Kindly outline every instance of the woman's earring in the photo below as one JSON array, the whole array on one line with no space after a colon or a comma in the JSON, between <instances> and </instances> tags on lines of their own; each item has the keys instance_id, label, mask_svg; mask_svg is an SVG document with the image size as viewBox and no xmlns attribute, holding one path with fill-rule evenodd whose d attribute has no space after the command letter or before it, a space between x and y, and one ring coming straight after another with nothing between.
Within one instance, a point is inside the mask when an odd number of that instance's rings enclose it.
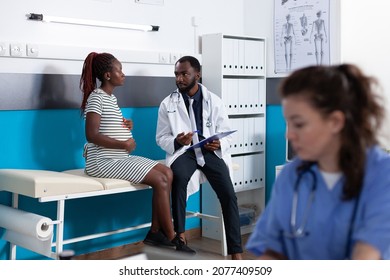
<instances>
[{"instance_id":1,"label":"woman's earring","mask_svg":"<svg viewBox=\"0 0 390 280\"><path fill-rule=\"evenodd\" d=\"M110 80L110 77L108 77L107 80Z\"/></svg>"}]
</instances>

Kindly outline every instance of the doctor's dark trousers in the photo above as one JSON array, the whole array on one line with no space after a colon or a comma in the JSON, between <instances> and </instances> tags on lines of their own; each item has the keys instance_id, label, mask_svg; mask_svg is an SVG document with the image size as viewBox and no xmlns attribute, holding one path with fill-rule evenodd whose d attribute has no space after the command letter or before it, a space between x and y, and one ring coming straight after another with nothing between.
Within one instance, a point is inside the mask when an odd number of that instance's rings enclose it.
<instances>
[{"instance_id":1,"label":"doctor's dark trousers","mask_svg":"<svg viewBox=\"0 0 390 280\"><path fill-rule=\"evenodd\" d=\"M241 237L239 215L236 195L231 181L228 168L223 160L221 159L212 152L202 149L202 151L206 164L202 167L197 164L195 154L193 150L188 150L176 159L171 166L173 172L172 197L172 212L174 223L174 228L177 234L185 232L186 207L187 199L187 186L190 179L196 169L200 169L205 175L208 181L215 192L220 202L225 226L228 254L242 253Z\"/></svg>"}]
</instances>

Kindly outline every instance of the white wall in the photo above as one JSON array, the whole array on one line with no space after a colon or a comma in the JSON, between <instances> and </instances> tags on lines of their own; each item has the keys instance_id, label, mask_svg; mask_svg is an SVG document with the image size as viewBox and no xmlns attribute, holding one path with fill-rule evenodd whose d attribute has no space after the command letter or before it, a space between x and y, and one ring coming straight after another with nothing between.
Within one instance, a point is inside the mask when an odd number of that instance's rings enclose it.
<instances>
[{"instance_id":1,"label":"white wall","mask_svg":"<svg viewBox=\"0 0 390 280\"><path fill-rule=\"evenodd\" d=\"M244 27L245 35L258 37L262 37L266 38L267 44L267 61L266 59L267 67L267 77L271 77L275 75L273 69L273 54L274 56L273 47L273 20L274 0L244 0Z\"/></svg>"},{"instance_id":2,"label":"white wall","mask_svg":"<svg viewBox=\"0 0 390 280\"><path fill-rule=\"evenodd\" d=\"M107 50L112 52L121 60L141 62L137 67L129 67L127 74L164 75L172 74L172 65L142 65L142 61L159 63L159 53L197 54L200 48L199 37L205 33L226 33L243 34L243 0L200 0L194 1L172 0L165 0L163 5L138 4L135 0L34 0L14 0L5 2L0 19L0 42L11 43L36 44L39 48L39 58L46 58L57 57L68 61L46 62L38 59L20 58L12 58L8 55L0 57L0 72L47 72L54 71L80 73L80 61L91 51ZM29 21L25 15L30 13L39 13L44 15L79 18L94 20L159 25L161 30L157 32L145 32L126 30ZM192 20L194 16L199 25L194 28Z\"/></svg>"},{"instance_id":3,"label":"white wall","mask_svg":"<svg viewBox=\"0 0 390 280\"><path fill-rule=\"evenodd\" d=\"M384 90L383 94L386 101L387 113L390 112L390 81L389 77L390 55L389 25L387 21L390 9L390 2L381 0L372 0L368 3L364 1L348 0L341 1L341 47L342 61L358 64L367 74L377 77ZM387 119L382 131L381 143L388 149L390 149L390 121L388 113Z\"/></svg>"},{"instance_id":4,"label":"white wall","mask_svg":"<svg viewBox=\"0 0 390 280\"><path fill-rule=\"evenodd\" d=\"M220 32L230 34L242 34L267 38L267 77L279 77L274 72L273 33L273 18L274 0L199 0L195 1L165 0L163 6L139 4L134 0L21 0L6 1L0 21L0 42L8 45L12 43L36 44L40 51L38 59L9 57L9 53L0 57L0 73L66 73L79 74L82 60L89 51L110 51L126 62L137 62L125 64L124 69L127 75L139 75L172 76L172 65L159 63L159 53L196 54L202 49L198 38L203 34ZM367 72L378 77L385 90L386 95L390 94L390 80L386 78L387 67L390 63L389 44L386 20L390 5L384 0L372 0L368 6L365 1L345 0L331 0L331 62L336 63L341 61L357 63ZM46 15L81 18L97 20L159 25L161 31L145 33L137 31L36 22L28 21L25 15L29 13L41 13ZM390 140L388 136L381 141L390 149ZM63 56L66 60L43 59ZM195 16L198 26L194 28L192 20Z\"/></svg>"}]
</instances>

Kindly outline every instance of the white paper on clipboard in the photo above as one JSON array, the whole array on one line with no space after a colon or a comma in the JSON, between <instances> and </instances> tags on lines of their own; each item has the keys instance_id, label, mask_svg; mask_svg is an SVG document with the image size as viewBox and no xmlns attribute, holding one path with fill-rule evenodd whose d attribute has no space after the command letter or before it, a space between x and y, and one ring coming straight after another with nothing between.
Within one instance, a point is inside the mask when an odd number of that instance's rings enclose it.
<instances>
[{"instance_id":1,"label":"white paper on clipboard","mask_svg":"<svg viewBox=\"0 0 390 280\"><path fill-rule=\"evenodd\" d=\"M225 137L237 131L238 130L233 130L229 131L218 133L214 135L204 139L199 142L198 143L191 146L187 148L187 150L190 149L198 148L204 146L206 143L211 142L214 140L217 140Z\"/></svg>"}]
</instances>

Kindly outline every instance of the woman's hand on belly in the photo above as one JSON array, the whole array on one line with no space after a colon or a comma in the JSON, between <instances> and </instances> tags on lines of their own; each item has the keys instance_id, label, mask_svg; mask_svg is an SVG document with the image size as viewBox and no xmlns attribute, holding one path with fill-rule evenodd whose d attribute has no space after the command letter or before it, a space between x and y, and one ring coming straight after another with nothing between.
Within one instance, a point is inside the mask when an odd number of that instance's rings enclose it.
<instances>
[{"instance_id":1,"label":"woman's hand on belly","mask_svg":"<svg viewBox=\"0 0 390 280\"><path fill-rule=\"evenodd\" d=\"M134 138L129 138L128 140L124 141L125 145L125 148L128 153L130 153L135 150L136 146L136 142L135 142Z\"/></svg>"},{"instance_id":2,"label":"woman's hand on belly","mask_svg":"<svg viewBox=\"0 0 390 280\"><path fill-rule=\"evenodd\" d=\"M131 119L127 119L123 118L123 124L122 126L127 129L130 130L134 129L133 128L133 121Z\"/></svg>"}]
</instances>

